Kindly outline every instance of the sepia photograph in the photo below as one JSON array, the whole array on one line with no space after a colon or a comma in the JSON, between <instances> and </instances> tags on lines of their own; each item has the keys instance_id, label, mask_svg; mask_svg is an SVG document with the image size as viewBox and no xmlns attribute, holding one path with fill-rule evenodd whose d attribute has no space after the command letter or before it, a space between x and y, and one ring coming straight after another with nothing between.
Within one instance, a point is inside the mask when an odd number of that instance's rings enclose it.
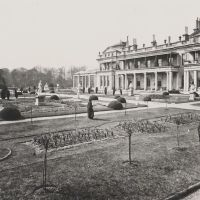
<instances>
[{"instance_id":1,"label":"sepia photograph","mask_svg":"<svg viewBox=\"0 0 200 200\"><path fill-rule=\"evenodd\" d=\"M0 200L200 200L200 0L81 0L0 0Z\"/></svg>"}]
</instances>

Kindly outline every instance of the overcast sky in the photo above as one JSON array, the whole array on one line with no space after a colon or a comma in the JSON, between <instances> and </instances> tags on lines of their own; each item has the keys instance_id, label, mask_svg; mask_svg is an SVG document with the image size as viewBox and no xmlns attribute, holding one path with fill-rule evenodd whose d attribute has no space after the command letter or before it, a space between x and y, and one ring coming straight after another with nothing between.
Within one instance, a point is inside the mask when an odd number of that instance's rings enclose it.
<instances>
[{"instance_id":1,"label":"overcast sky","mask_svg":"<svg viewBox=\"0 0 200 200\"><path fill-rule=\"evenodd\" d=\"M171 34L173 41L177 40L180 35L184 33L184 27L188 25L190 33L194 29L196 17L200 17L200 0L100 0L0 0L0 67L6 67L10 68L25 67L30 68L39 65L47 67L54 67L78 65L85 65L89 67L99 67L96 59L99 51L103 51L108 46L116 43L121 40L125 40L128 34L132 44L132 38L135 37L141 46L144 42L148 47L152 39L152 34L156 34L156 38L159 44Z\"/></svg>"}]
</instances>

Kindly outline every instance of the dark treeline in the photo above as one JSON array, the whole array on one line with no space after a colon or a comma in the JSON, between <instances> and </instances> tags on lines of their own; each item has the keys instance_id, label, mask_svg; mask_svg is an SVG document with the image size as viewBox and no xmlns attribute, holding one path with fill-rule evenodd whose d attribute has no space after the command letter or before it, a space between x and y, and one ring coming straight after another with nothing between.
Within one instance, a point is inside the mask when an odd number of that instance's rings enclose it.
<instances>
[{"instance_id":1,"label":"dark treeline","mask_svg":"<svg viewBox=\"0 0 200 200\"><path fill-rule=\"evenodd\" d=\"M79 71L86 70L86 66L80 67L74 67L76 66L67 69L67 71L64 67L56 68L51 68L35 67L31 69L19 68L11 70L4 68L0 69L0 89L1 89L6 86L7 87L25 88L32 87L37 87L40 80L41 80L43 85L46 83L49 84L54 85L59 84L60 88L68 88L72 87L73 83L72 80L73 74Z\"/></svg>"}]
</instances>

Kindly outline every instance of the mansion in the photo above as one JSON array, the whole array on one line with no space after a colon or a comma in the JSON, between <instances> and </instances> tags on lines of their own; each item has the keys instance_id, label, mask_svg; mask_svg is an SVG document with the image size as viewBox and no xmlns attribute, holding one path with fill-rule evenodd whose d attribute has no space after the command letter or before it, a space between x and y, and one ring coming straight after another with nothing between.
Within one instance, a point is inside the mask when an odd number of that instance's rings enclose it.
<instances>
[{"instance_id":1,"label":"mansion","mask_svg":"<svg viewBox=\"0 0 200 200\"><path fill-rule=\"evenodd\" d=\"M126 42L121 41L117 44L106 48L103 52L99 52L97 60L99 64L99 69L95 71L84 71L74 74L73 79L73 87L75 88L79 87L87 89L88 88L94 88L98 87L98 91L102 91L106 87L109 92L114 88L117 90L121 89L124 90L128 90L131 86L134 90L153 91L166 91L175 89L177 90L181 90L187 93L193 87L196 91L200 90L200 19L197 18L195 28L192 34L188 34L188 27L185 27L185 33L181 36L180 36L176 42L171 42L171 38L170 35L166 41L165 39L163 44L158 45L154 34L151 46L147 47L143 44L142 48L138 48L136 39L133 39L132 43L129 42L128 36Z\"/></svg>"}]
</instances>

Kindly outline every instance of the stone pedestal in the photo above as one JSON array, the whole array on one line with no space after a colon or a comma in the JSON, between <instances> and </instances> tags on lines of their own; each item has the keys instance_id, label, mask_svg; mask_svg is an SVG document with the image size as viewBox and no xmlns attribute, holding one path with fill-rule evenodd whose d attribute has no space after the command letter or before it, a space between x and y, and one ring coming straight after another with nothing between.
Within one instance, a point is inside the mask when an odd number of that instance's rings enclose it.
<instances>
[{"instance_id":1,"label":"stone pedestal","mask_svg":"<svg viewBox=\"0 0 200 200\"><path fill-rule=\"evenodd\" d=\"M130 88L128 91L128 96L133 96L133 88Z\"/></svg>"},{"instance_id":2,"label":"stone pedestal","mask_svg":"<svg viewBox=\"0 0 200 200\"><path fill-rule=\"evenodd\" d=\"M190 101L194 101L195 99L195 95L192 93L190 93L189 99Z\"/></svg>"}]
</instances>

